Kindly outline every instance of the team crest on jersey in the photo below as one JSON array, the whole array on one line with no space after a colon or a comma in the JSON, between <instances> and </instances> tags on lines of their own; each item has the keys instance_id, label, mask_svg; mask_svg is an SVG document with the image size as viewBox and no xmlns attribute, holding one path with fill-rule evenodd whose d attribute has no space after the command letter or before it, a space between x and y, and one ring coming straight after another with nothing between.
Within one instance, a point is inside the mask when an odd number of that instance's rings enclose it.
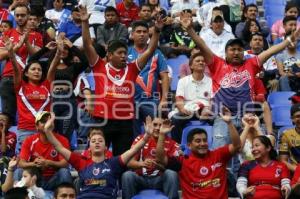
<instances>
[{"instance_id":1,"label":"team crest on jersey","mask_svg":"<svg viewBox=\"0 0 300 199\"><path fill-rule=\"evenodd\" d=\"M203 167L200 168L200 174L204 176L208 174L208 168L207 168L203 166Z\"/></svg>"},{"instance_id":2,"label":"team crest on jersey","mask_svg":"<svg viewBox=\"0 0 300 199\"><path fill-rule=\"evenodd\" d=\"M232 88L230 87L236 88L241 87L247 80L251 79L250 73L246 70L245 70L241 72L232 72L228 74L227 73L220 82L221 87L224 88Z\"/></svg>"},{"instance_id":3,"label":"team crest on jersey","mask_svg":"<svg viewBox=\"0 0 300 199\"><path fill-rule=\"evenodd\" d=\"M282 171L281 168L277 168L275 172L275 176L276 178L280 177Z\"/></svg>"},{"instance_id":4,"label":"team crest on jersey","mask_svg":"<svg viewBox=\"0 0 300 199\"><path fill-rule=\"evenodd\" d=\"M93 175L96 176L100 173L100 168L94 168L93 171Z\"/></svg>"},{"instance_id":5,"label":"team crest on jersey","mask_svg":"<svg viewBox=\"0 0 300 199\"><path fill-rule=\"evenodd\" d=\"M57 156L57 152L54 148L54 150L52 150L50 154L52 156L50 157L54 157L53 158Z\"/></svg>"},{"instance_id":6,"label":"team crest on jersey","mask_svg":"<svg viewBox=\"0 0 300 199\"><path fill-rule=\"evenodd\" d=\"M150 152L151 156L154 156L155 158L156 150L157 149L151 149Z\"/></svg>"}]
</instances>

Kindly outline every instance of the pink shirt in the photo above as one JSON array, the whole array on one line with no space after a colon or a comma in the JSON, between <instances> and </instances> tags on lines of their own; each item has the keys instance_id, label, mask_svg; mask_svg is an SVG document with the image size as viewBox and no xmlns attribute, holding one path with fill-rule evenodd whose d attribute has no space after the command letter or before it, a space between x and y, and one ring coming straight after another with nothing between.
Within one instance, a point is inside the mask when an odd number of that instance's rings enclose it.
<instances>
[{"instance_id":1,"label":"pink shirt","mask_svg":"<svg viewBox=\"0 0 300 199\"><path fill-rule=\"evenodd\" d=\"M273 24L271 29L272 35L276 35L278 37L283 37L285 35L285 31L283 27L283 20L281 19L279 20L278 20ZM300 22L297 22L297 26L299 29L300 25Z\"/></svg>"}]
</instances>

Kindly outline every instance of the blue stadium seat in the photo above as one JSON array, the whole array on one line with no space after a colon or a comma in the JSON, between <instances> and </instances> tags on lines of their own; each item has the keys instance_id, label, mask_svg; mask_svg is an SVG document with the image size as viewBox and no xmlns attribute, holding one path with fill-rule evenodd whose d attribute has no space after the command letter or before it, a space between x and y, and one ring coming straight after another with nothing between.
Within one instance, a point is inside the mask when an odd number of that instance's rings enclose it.
<instances>
[{"instance_id":1,"label":"blue stadium seat","mask_svg":"<svg viewBox=\"0 0 300 199\"><path fill-rule=\"evenodd\" d=\"M78 145L77 140L77 132L75 129L72 134L70 145L72 150L73 150L77 149Z\"/></svg>"},{"instance_id":2,"label":"blue stadium seat","mask_svg":"<svg viewBox=\"0 0 300 199\"><path fill-rule=\"evenodd\" d=\"M167 65L168 65L172 68L173 72L173 75L171 85L171 89L172 91L176 91L179 78L179 73L180 65L186 63L188 63L188 59L187 56L183 55L179 55L179 56L175 58L171 58L167 60Z\"/></svg>"},{"instance_id":3,"label":"blue stadium seat","mask_svg":"<svg viewBox=\"0 0 300 199\"><path fill-rule=\"evenodd\" d=\"M265 9L265 16L274 15L276 15L283 16L284 14L285 5L269 5L264 7Z\"/></svg>"},{"instance_id":4,"label":"blue stadium seat","mask_svg":"<svg viewBox=\"0 0 300 199\"><path fill-rule=\"evenodd\" d=\"M204 125L191 125L193 126L188 126L183 129L182 136L181 146L183 147L184 154L189 154L190 152L187 145L187 139L188 133L192 130L196 128L200 128L206 130L207 134L207 139L209 148L211 148L212 144L213 136L213 128L212 126Z\"/></svg>"},{"instance_id":5,"label":"blue stadium seat","mask_svg":"<svg viewBox=\"0 0 300 199\"><path fill-rule=\"evenodd\" d=\"M144 190L140 192L139 193L139 194L134 196L134 197L131 198L134 199L168 199L168 197L164 195L161 191L157 190L147 189L148 190Z\"/></svg>"},{"instance_id":6,"label":"blue stadium seat","mask_svg":"<svg viewBox=\"0 0 300 199\"><path fill-rule=\"evenodd\" d=\"M272 117L274 125L278 127L287 126L293 126L292 121L290 117L290 111L291 105L287 105L285 106L277 106L273 107L272 112Z\"/></svg>"},{"instance_id":7,"label":"blue stadium seat","mask_svg":"<svg viewBox=\"0 0 300 199\"><path fill-rule=\"evenodd\" d=\"M271 28L272 26L277 20L282 19L283 19L284 15L271 15L264 17L266 18L268 27Z\"/></svg>"},{"instance_id":8,"label":"blue stadium seat","mask_svg":"<svg viewBox=\"0 0 300 199\"><path fill-rule=\"evenodd\" d=\"M263 0L263 5L266 6L281 5L286 5L286 0Z\"/></svg>"},{"instance_id":9,"label":"blue stadium seat","mask_svg":"<svg viewBox=\"0 0 300 199\"><path fill-rule=\"evenodd\" d=\"M189 122L189 124L188 122L186 126L198 126L205 125L203 126L208 125L207 122L198 120L197 120L193 120Z\"/></svg>"},{"instance_id":10,"label":"blue stadium seat","mask_svg":"<svg viewBox=\"0 0 300 199\"><path fill-rule=\"evenodd\" d=\"M255 4L256 6L256 0L245 0L245 4L247 5L251 4Z\"/></svg>"},{"instance_id":11,"label":"blue stadium seat","mask_svg":"<svg viewBox=\"0 0 300 199\"><path fill-rule=\"evenodd\" d=\"M282 91L280 92L274 92L270 93L267 99L267 100L269 104L271 109L276 106L280 106L291 105L291 101L288 99L295 94L295 92L289 91Z\"/></svg>"}]
</instances>

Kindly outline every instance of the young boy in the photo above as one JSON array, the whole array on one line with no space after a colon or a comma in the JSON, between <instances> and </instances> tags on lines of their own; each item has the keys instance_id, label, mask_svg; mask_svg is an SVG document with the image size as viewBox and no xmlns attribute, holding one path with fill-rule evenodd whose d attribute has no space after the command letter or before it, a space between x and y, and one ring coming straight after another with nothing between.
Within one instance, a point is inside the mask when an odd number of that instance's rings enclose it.
<instances>
[{"instance_id":1,"label":"young boy","mask_svg":"<svg viewBox=\"0 0 300 199\"><path fill-rule=\"evenodd\" d=\"M9 20L4 20L1 22L0 29L1 34L13 28L13 25L11 21Z\"/></svg>"}]
</instances>

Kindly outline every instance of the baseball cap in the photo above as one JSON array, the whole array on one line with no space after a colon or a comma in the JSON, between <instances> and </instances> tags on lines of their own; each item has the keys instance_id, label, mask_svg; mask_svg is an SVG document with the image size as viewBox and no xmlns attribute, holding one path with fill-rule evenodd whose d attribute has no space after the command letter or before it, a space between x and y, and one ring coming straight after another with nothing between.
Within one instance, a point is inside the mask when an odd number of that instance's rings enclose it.
<instances>
[{"instance_id":1,"label":"baseball cap","mask_svg":"<svg viewBox=\"0 0 300 199\"><path fill-rule=\"evenodd\" d=\"M37 113L37 114L35 118L35 124L36 124L47 116L50 116L51 115L50 112L46 111L44 111Z\"/></svg>"},{"instance_id":2,"label":"baseball cap","mask_svg":"<svg viewBox=\"0 0 300 199\"><path fill-rule=\"evenodd\" d=\"M242 40L237 38L233 39L231 39L226 43L225 50L230 46L235 45L235 44L239 45L244 48L244 44Z\"/></svg>"},{"instance_id":3,"label":"baseball cap","mask_svg":"<svg viewBox=\"0 0 300 199\"><path fill-rule=\"evenodd\" d=\"M292 106L290 111L291 115L292 117L296 112L300 111L300 103L298 103L293 105Z\"/></svg>"}]
</instances>

